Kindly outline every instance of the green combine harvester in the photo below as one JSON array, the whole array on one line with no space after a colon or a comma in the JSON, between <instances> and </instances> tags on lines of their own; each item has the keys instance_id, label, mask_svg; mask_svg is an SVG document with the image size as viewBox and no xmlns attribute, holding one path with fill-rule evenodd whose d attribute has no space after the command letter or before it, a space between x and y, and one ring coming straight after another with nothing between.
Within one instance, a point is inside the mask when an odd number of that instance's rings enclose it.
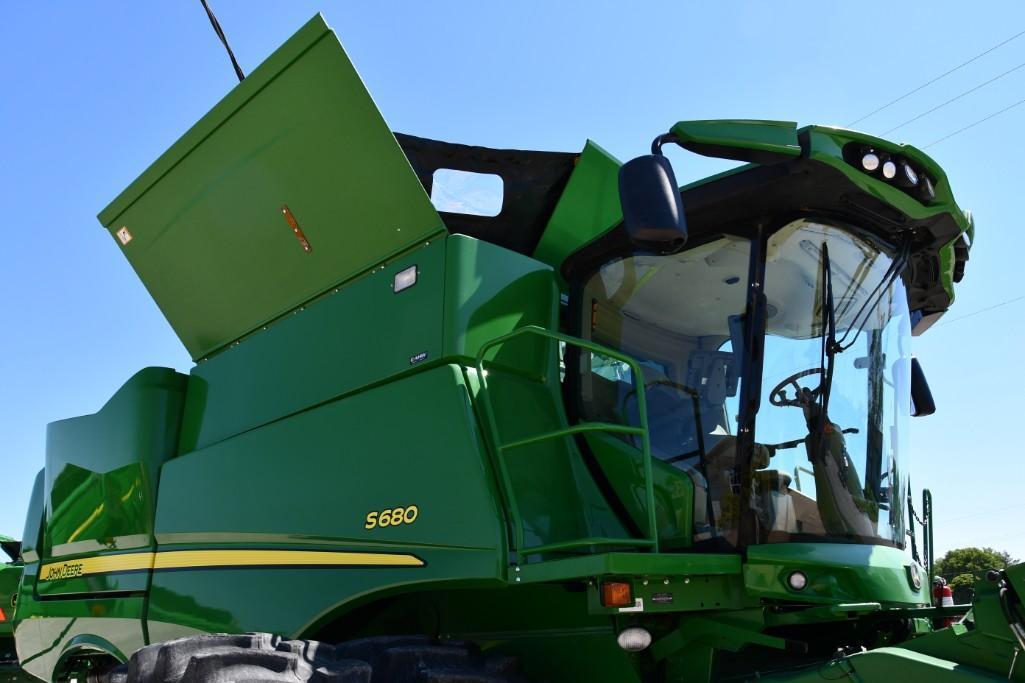
<instances>
[{"instance_id":1,"label":"green combine harvester","mask_svg":"<svg viewBox=\"0 0 1025 683\"><path fill-rule=\"evenodd\" d=\"M196 363L188 376L163 367L140 370L95 414L50 424L44 468L35 480L21 554L25 566L13 623L20 666L43 680L120 682L273 681L592 682L751 680L950 681L1025 680L1021 565L979 584L974 606L933 607L926 550L918 554L908 475L908 419L934 407L910 343L949 309L973 239L972 218L955 204L944 170L919 150L843 129L748 120L680 122L658 135L649 154L623 164L592 142L572 153L485 149L391 132L329 27L317 16L236 87L99 215ZM499 176L503 194L496 216L435 210L436 180L451 171ZM749 163L679 189L661 147L674 144L696 153Z\"/></svg>"}]
</instances>

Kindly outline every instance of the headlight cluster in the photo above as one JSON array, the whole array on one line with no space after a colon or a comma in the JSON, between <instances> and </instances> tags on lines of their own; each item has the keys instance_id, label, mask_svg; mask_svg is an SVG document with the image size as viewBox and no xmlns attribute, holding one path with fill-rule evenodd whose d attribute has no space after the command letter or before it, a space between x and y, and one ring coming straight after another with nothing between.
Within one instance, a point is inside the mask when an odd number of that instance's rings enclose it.
<instances>
[{"instance_id":1,"label":"headlight cluster","mask_svg":"<svg viewBox=\"0 0 1025 683\"><path fill-rule=\"evenodd\" d=\"M906 193L925 203L932 201L936 197L933 182L926 173L901 156L865 145L851 144L844 149L844 156L847 162L868 174L894 185Z\"/></svg>"}]
</instances>

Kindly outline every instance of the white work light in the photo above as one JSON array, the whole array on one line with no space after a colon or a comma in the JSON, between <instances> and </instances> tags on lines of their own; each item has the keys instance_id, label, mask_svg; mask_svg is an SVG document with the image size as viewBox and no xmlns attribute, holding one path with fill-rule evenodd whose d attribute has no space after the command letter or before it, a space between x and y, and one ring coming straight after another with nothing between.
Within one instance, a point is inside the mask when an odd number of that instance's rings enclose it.
<instances>
[{"instance_id":1,"label":"white work light","mask_svg":"<svg viewBox=\"0 0 1025 683\"><path fill-rule=\"evenodd\" d=\"M396 273L393 282L393 290L396 294L416 284L418 274L416 264Z\"/></svg>"},{"instance_id":2,"label":"white work light","mask_svg":"<svg viewBox=\"0 0 1025 683\"><path fill-rule=\"evenodd\" d=\"M624 651L631 652L638 652L647 648L652 643L652 636L646 629L638 627L632 627L626 629L619 634L617 638L617 643Z\"/></svg>"},{"instance_id":3,"label":"white work light","mask_svg":"<svg viewBox=\"0 0 1025 683\"><path fill-rule=\"evenodd\" d=\"M870 172L874 172L879 167L880 161L879 156L873 152L867 152L862 158L861 162L864 170Z\"/></svg>"}]
</instances>

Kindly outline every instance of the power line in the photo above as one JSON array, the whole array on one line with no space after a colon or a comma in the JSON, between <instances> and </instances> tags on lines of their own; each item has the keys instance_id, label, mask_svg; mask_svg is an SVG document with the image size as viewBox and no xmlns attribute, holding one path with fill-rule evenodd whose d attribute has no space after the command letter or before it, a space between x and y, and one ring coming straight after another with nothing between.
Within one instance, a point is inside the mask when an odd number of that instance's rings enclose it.
<instances>
[{"instance_id":1,"label":"power line","mask_svg":"<svg viewBox=\"0 0 1025 683\"><path fill-rule=\"evenodd\" d=\"M919 86L907 92L895 99L852 122L846 125L849 127L853 126L884 110L901 101L977 60L982 57L1025 34L1025 31L1022 31L991 47L934 78Z\"/></svg>"},{"instance_id":2,"label":"power line","mask_svg":"<svg viewBox=\"0 0 1025 683\"><path fill-rule=\"evenodd\" d=\"M936 323L936 327L940 327L946 325L986 312L990 311L997 308L1025 300L1025 295L1019 296L967 314L953 319Z\"/></svg>"},{"instance_id":3,"label":"power line","mask_svg":"<svg viewBox=\"0 0 1025 683\"><path fill-rule=\"evenodd\" d=\"M1025 99L1022 99L1004 108L955 131L930 143L923 148L928 148L953 137L1010 110L1025 103Z\"/></svg>"},{"instance_id":4,"label":"power line","mask_svg":"<svg viewBox=\"0 0 1025 683\"><path fill-rule=\"evenodd\" d=\"M1025 66L1024 62L988 80L961 93L930 109L883 132L881 135L887 135L944 107L998 80L999 80Z\"/></svg>"}]
</instances>

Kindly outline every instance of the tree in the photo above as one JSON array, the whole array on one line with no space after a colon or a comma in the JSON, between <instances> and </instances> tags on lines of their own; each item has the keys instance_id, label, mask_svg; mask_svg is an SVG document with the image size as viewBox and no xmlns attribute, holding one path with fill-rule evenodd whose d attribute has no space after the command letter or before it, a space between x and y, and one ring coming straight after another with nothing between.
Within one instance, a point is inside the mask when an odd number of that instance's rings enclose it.
<instances>
[{"instance_id":1,"label":"tree","mask_svg":"<svg viewBox=\"0 0 1025 683\"><path fill-rule=\"evenodd\" d=\"M959 603L971 602L975 581L984 578L987 571L991 569L1003 569L1018 562L1007 553L996 551L991 548L966 547L949 551L936 562L932 572L934 576L941 576L948 582L954 593L954 602Z\"/></svg>"}]
</instances>

